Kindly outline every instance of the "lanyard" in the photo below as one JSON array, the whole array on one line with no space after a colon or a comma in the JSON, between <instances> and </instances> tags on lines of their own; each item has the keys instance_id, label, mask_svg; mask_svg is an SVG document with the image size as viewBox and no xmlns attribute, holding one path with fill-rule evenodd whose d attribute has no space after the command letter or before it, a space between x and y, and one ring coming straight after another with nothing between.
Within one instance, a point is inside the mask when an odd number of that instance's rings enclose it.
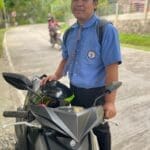
<instances>
[{"instance_id":1,"label":"lanyard","mask_svg":"<svg viewBox=\"0 0 150 150\"><path fill-rule=\"evenodd\" d=\"M78 30L75 42L74 48L71 53L68 59L67 60L67 61L64 68L63 75L64 77L66 75L68 70L71 63L72 62L73 62L71 70L73 72L74 67L77 53L77 49L79 42L81 38L81 35L82 27L80 24L79 30Z\"/></svg>"}]
</instances>

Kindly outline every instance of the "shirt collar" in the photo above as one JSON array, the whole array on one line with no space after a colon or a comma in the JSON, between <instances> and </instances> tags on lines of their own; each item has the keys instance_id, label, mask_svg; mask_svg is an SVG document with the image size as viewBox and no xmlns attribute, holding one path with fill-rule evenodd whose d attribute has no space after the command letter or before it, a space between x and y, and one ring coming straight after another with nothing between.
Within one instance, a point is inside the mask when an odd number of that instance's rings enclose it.
<instances>
[{"instance_id":1,"label":"shirt collar","mask_svg":"<svg viewBox=\"0 0 150 150\"><path fill-rule=\"evenodd\" d=\"M85 28L89 27L95 23L98 17L94 14L93 13L92 17L83 24L83 28ZM78 22L77 22L71 26L73 27L71 28L76 28L80 26Z\"/></svg>"}]
</instances>

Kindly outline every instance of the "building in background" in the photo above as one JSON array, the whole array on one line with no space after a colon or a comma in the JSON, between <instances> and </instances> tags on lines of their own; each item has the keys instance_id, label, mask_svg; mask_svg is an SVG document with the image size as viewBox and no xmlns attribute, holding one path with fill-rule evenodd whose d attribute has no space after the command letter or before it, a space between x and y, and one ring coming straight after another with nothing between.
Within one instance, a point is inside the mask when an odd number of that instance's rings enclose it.
<instances>
[{"instance_id":1,"label":"building in background","mask_svg":"<svg viewBox=\"0 0 150 150\"><path fill-rule=\"evenodd\" d=\"M132 11L141 12L145 11L144 10L144 8L145 0L129 0L129 3Z\"/></svg>"}]
</instances>

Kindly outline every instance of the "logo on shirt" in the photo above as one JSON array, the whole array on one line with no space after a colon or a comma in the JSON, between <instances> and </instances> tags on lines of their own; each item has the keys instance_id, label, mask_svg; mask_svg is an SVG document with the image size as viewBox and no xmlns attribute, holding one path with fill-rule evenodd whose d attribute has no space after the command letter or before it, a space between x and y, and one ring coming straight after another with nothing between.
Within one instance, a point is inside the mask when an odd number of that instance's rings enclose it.
<instances>
[{"instance_id":1,"label":"logo on shirt","mask_svg":"<svg viewBox=\"0 0 150 150\"><path fill-rule=\"evenodd\" d=\"M88 58L92 59L96 57L96 53L94 51L90 50L88 53Z\"/></svg>"}]
</instances>

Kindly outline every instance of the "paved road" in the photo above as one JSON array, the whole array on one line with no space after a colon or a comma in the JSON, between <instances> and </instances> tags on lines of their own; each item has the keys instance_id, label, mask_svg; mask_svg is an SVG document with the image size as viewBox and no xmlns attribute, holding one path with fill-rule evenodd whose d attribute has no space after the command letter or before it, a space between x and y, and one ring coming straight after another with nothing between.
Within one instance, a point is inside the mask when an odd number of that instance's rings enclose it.
<instances>
[{"instance_id":1,"label":"paved road","mask_svg":"<svg viewBox=\"0 0 150 150\"><path fill-rule=\"evenodd\" d=\"M132 49L122 48L123 58L123 63L120 67L120 79L123 83L123 85L118 91L117 104L118 113L116 117L110 122L112 135L112 144L113 150L150 150L150 102L150 76L149 78L150 70L150 53L137 51ZM11 67L13 71L21 73L30 77L34 75L40 75L44 73L48 74L53 72L57 65L61 57L61 53L57 50L50 47L48 34L47 25L41 24L43 25L37 25L17 27L12 29L7 32L5 40L6 47L6 53ZM65 78L61 80L68 85L68 80ZM118 126L115 125L117 122Z\"/></svg>"}]
</instances>

